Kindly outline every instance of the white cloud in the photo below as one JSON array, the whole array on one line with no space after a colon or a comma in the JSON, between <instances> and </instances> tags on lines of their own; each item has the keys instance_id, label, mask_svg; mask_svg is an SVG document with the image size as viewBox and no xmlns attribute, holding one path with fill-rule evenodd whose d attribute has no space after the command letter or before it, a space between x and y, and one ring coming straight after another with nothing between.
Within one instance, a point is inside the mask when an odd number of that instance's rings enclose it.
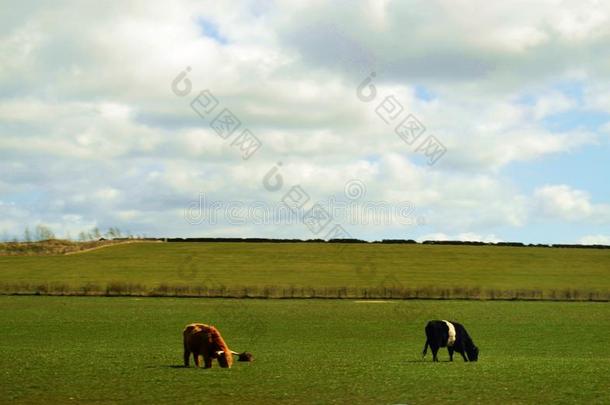
<instances>
[{"instance_id":1,"label":"white cloud","mask_svg":"<svg viewBox=\"0 0 610 405\"><path fill-rule=\"evenodd\" d=\"M114 200L118 198L120 194L120 191L116 189L112 188L104 188L99 190L94 193L94 197L98 200L106 201L110 201Z\"/></svg>"},{"instance_id":2,"label":"white cloud","mask_svg":"<svg viewBox=\"0 0 610 405\"><path fill-rule=\"evenodd\" d=\"M597 234L599 235L588 235L583 237L579 239L578 243L580 244L591 245L610 245L610 235L601 235Z\"/></svg>"},{"instance_id":3,"label":"white cloud","mask_svg":"<svg viewBox=\"0 0 610 405\"><path fill-rule=\"evenodd\" d=\"M535 119L539 120L552 114L556 114L570 109L576 107L576 101L570 98L562 93L557 91L554 91L547 94L540 95L537 99L533 109Z\"/></svg>"},{"instance_id":4,"label":"white cloud","mask_svg":"<svg viewBox=\"0 0 610 405\"><path fill-rule=\"evenodd\" d=\"M589 221L595 223L606 223L610 221L610 205L606 204L592 204L590 195L585 191L573 189L567 185L548 185L535 190L534 195L534 202L536 206L536 212L544 217L559 219L565 221Z\"/></svg>"}]
</instances>

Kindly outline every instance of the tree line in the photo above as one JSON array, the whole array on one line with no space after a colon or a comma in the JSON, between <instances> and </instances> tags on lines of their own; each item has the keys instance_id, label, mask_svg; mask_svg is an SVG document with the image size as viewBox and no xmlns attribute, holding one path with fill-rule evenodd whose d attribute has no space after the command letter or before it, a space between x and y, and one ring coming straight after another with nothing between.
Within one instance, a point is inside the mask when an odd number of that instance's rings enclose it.
<instances>
[{"instance_id":1,"label":"tree line","mask_svg":"<svg viewBox=\"0 0 610 405\"><path fill-rule=\"evenodd\" d=\"M99 227L95 227L89 230L80 231L75 239L69 233L60 239L83 241L82 242L104 239L118 239L122 238L135 239L144 238L144 235L134 235L130 232L125 232L117 227L109 227L106 231L102 231ZM27 225L21 236L11 236L4 232L0 238L4 242L23 242L27 243L58 239L54 231L48 226L43 224L39 224L32 228Z\"/></svg>"}]
</instances>

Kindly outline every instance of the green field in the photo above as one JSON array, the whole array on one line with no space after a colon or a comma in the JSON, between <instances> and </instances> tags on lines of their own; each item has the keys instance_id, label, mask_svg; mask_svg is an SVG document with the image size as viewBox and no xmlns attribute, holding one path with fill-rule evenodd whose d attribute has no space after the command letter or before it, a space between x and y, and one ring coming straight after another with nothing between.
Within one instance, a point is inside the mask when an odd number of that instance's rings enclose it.
<instances>
[{"instance_id":1,"label":"green field","mask_svg":"<svg viewBox=\"0 0 610 405\"><path fill-rule=\"evenodd\" d=\"M9 292L54 289L76 291L87 285L89 289L103 290L110 284L130 284L121 291L147 292L162 285L169 292L204 286L238 290L246 287L258 292L268 286L280 289L291 287L310 287L318 289L367 288L423 289L427 288L448 289L447 298L461 296L458 289L475 289L474 293L466 291L466 296L476 296L479 288L485 296L486 290L544 292L547 299L551 290L561 291L571 289L581 293L577 298L587 299L589 293L596 293L603 299L610 297L610 250L476 246L360 244L278 243L139 243L112 247L68 256L0 256L0 288ZM197 295L207 295L200 290L189 291ZM559 294L557 298L572 298Z\"/></svg>"},{"instance_id":2,"label":"green field","mask_svg":"<svg viewBox=\"0 0 610 405\"><path fill-rule=\"evenodd\" d=\"M494 403L610 403L610 354L607 345L610 334L610 306L601 303L429 301L358 302L349 300L237 300L176 298L0 297L0 401L27 403L117 403L281 403L300 404L357 403L361 404ZM232 349L252 351L256 359L253 363L238 363L231 369L182 369L181 328L192 320L217 324ZM420 361L426 320L441 318L455 319L465 324L482 352L479 363L447 362L448 354L443 348L439 355L442 362Z\"/></svg>"}]
</instances>

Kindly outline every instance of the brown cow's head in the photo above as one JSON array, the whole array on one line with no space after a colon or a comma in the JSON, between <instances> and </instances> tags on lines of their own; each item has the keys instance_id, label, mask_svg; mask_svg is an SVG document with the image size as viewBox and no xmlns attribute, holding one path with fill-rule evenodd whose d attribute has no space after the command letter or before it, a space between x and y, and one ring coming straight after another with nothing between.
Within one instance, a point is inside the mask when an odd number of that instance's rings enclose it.
<instances>
[{"instance_id":1,"label":"brown cow's head","mask_svg":"<svg viewBox=\"0 0 610 405\"><path fill-rule=\"evenodd\" d=\"M231 355L237 355L238 357L238 361L243 362L252 362L254 358L252 354L248 352L244 352L240 353L230 350ZM215 355L218 359L218 360L222 367L223 362L227 362L225 352L221 351L217 351L216 350Z\"/></svg>"},{"instance_id":2,"label":"brown cow's head","mask_svg":"<svg viewBox=\"0 0 610 405\"><path fill-rule=\"evenodd\" d=\"M231 354L227 354L223 352L221 352L221 353L218 357L218 362L221 368L230 368L230 363L228 357L229 356L231 356Z\"/></svg>"},{"instance_id":3,"label":"brown cow's head","mask_svg":"<svg viewBox=\"0 0 610 405\"><path fill-rule=\"evenodd\" d=\"M253 360L253 355L250 353L248 352L238 353L238 361L243 362L252 362Z\"/></svg>"}]
</instances>

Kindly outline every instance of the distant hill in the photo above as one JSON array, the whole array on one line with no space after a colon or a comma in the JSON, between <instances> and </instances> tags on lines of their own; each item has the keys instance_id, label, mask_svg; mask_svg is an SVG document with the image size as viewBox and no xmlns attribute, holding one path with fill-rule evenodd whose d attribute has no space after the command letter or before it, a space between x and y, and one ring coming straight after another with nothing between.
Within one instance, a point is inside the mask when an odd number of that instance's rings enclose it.
<instances>
[{"instance_id":1,"label":"distant hill","mask_svg":"<svg viewBox=\"0 0 610 405\"><path fill-rule=\"evenodd\" d=\"M132 295L225 296L233 297L422 298L562 299L583 299L604 300L610 298L610 250L604 249L483 245L398 242L374 243L303 242L223 241L204 243L179 242L167 243L130 243L126 241L103 241L84 246L94 250L78 254L59 255L72 245L43 242L47 253L55 251L58 255L0 256L0 292L9 293Z\"/></svg>"}]
</instances>

